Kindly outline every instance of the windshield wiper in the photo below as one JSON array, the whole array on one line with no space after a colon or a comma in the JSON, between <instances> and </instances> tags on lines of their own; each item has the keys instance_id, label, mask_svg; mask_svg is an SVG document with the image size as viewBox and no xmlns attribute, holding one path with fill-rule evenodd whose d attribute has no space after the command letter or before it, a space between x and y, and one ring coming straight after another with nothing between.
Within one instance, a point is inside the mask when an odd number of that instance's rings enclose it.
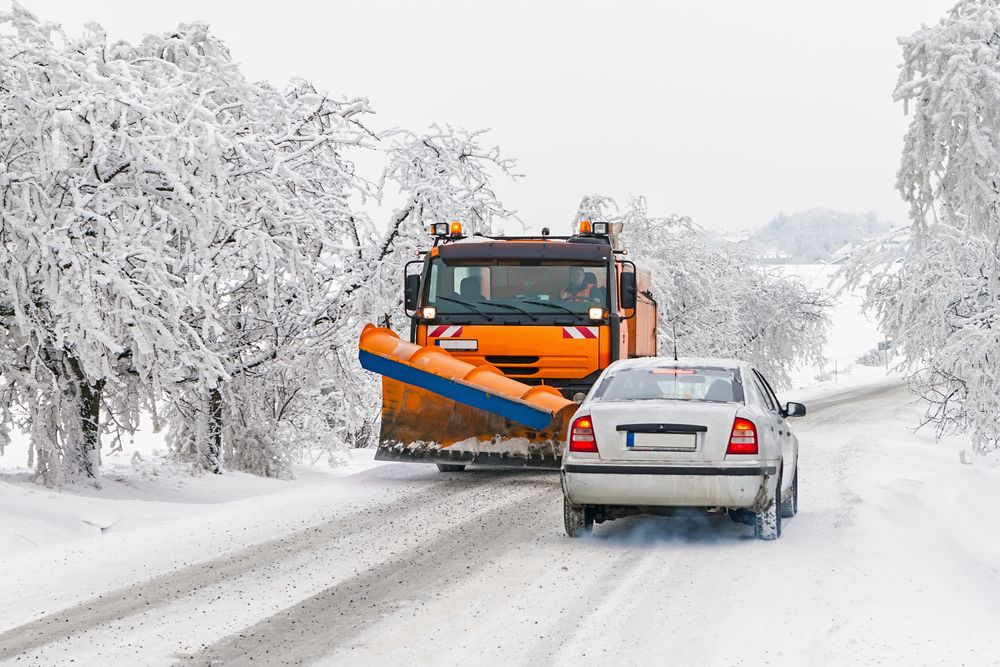
<instances>
[{"instance_id":1,"label":"windshield wiper","mask_svg":"<svg viewBox=\"0 0 1000 667\"><path fill-rule=\"evenodd\" d=\"M559 309L567 313L574 315L582 315L582 314L558 304L548 302L540 301L529 300L525 300L522 302L534 305L548 306Z\"/></svg>"},{"instance_id":2,"label":"windshield wiper","mask_svg":"<svg viewBox=\"0 0 1000 667\"><path fill-rule=\"evenodd\" d=\"M518 311L530 317L534 321L538 321L537 316L529 311L514 305L489 301L478 301L477 303L485 305L491 305Z\"/></svg>"},{"instance_id":3,"label":"windshield wiper","mask_svg":"<svg viewBox=\"0 0 1000 667\"><path fill-rule=\"evenodd\" d=\"M437 299L456 303L467 307L484 317L488 321L492 321L493 317L475 306L474 304L466 301L443 296L436 296Z\"/></svg>"}]
</instances>

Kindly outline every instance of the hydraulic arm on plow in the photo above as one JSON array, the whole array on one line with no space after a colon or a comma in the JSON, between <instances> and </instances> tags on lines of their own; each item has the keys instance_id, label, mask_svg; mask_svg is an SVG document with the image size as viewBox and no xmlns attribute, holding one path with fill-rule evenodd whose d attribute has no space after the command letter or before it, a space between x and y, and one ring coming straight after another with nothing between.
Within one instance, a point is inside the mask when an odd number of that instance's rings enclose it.
<instances>
[{"instance_id":1,"label":"hydraulic arm on plow","mask_svg":"<svg viewBox=\"0 0 1000 667\"><path fill-rule=\"evenodd\" d=\"M509 467L558 468L568 423L575 409L574 394L588 391L601 371L615 359L656 354L656 304L648 290L649 274L623 258L611 224L582 222L578 234L568 237L463 237L459 223L432 225L435 243L418 264L421 271L406 276L405 303L411 318L410 343L390 331L367 325L358 340L361 366L383 376L382 421L377 459L437 463L441 469L455 470L472 463Z\"/></svg>"}]
</instances>

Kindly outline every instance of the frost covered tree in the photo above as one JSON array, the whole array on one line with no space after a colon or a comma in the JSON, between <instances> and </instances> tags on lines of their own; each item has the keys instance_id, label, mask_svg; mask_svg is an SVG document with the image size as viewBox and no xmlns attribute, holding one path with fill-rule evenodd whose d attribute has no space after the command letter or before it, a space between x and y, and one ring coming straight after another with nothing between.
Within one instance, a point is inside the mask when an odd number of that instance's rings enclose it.
<instances>
[{"instance_id":1,"label":"frost covered tree","mask_svg":"<svg viewBox=\"0 0 1000 667\"><path fill-rule=\"evenodd\" d=\"M226 72L227 96L205 95L230 66L228 58L204 61L203 50L196 43L183 70L190 80L195 113L218 121L214 131L221 144L200 147L197 152L212 161L203 195L209 208L200 218L207 223L183 254L189 271L196 276L204 308L190 314L209 348L220 360L223 371L214 378L178 380L171 389L170 440L177 451L197 456L202 466L217 473L224 447L228 467L269 475L283 474L293 451L313 438L328 436L324 411L331 406L317 390L332 370L328 361L347 322L330 314L340 308L344 273L367 231L365 220L353 213L349 199L363 186L343 152L374 139L358 118L368 111L365 100L334 101L300 81L285 93L243 80L237 71Z\"/></svg>"},{"instance_id":2,"label":"frost covered tree","mask_svg":"<svg viewBox=\"0 0 1000 667\"><path fill-rule=\"evenodd\" d=\"M485 130L473 131L447 126L433 126L428 133L419 134L400 129L391 130L382 135L386 164L377 188L378 198L395 197L404 201L394 210L384 233L378 240L369 258L364 279L355 281L348 289L358 289L364 282L371 281L366 302L369 312L378 313L380 322L391 324L391 314L400 311L402 304L402 266L428 245L428 226L436 222L462 221L466 234L490 233L494 219L511 217L513 213L503 208L490 183L498 177L516 178L513 160L502 157L498 147L486 147L481 143Z\"/></svg>"},{"instance_id":3,"label":"frost covered tree","mask_svg":"<svg viewBox=\"0 0 1000 667\"><path fill-rule=\"evenodd\" d=\"M399 301L401 270L430 221L461 219L474 229L487 229L493 216L504 212L489 186L489 170L509 171L511 164L480 144L480 134L439 127L420 135L398 130L374 134L366 125L367 99L334 99L297 80L285 91L246 80L223 43L199 23L145 38L135 45L109 40L98 25L74 39L17 6L0 16L0 250L0 359L3 431L16 424L31 432L34 462L50 484L97 473L101 433L124 434L134 429L141 409L170 424L168 440L175 451L214 473L222 466L279 476L305 450L330 450L343 443L363 441L372 428L373 382L356 370L356 338L362 322L394 312ZM378 200L395 185L403 201L384 232L357 207L370 197ZM361 177L349 157L357 150L377 152L387 166L381 180Z\"/></svg>"},{"instance_id":4,"label":"frost covered tree","mask_svg":"<svg viewBox=\"0 0 1000 667\"><path fill-rule=\"evenodd\" d=\"M977 451L983 452L1000 448L1000 430L996 417L1000 409L1000 308L1000 106L1000 8L995 0L962 0L936 26L924 27L900 41L905 59L894 96L912 116L906 138L896 185L910 209L909 250L900 262L897 253L872 250L859 257L848 270L852 283L867 286L867 302L913 372L916 385L929 403L927 418L942 431L970 431Z\"/></svg>"},{"instance_id":5,"label":"frost covered tree","mask_svg":"<svg viewBox=\"0 0 1000 667\"><path fill-rule=\"evenodd\" d=\"M291 457L302 450L331 452L348 444L362 447L375 436L379 415L379 381L361 369L357 359L357 336L366 321L401 328L402 300L403 266L428 244L427 226L433 222L464 220L471 231L488 231L493 218L508 215L490 187L491 178L511 173L513 162L500 156L498 149L481 146L483 132L436 126L423 135L397 129L375 135L352 124L338 129L347 136L335 136L322 148L335 153L312 160L310 170L327 165L316 177L324 195L340 198L318 208L321 215L315 222L328 228L310 235L326 242L319 250L296 258L310 234L298 230L299 249L275 247L276 262L293 260L293 267L278 282L292 292L284 297L281 288L262 291L251 285L249 293L267 297L252 309L227 297L227 308L240 316L225 328L248 361L235 364L227 375L240 377L205 397L196 394L176 420L191 450L207 437L208 449L215 457L225 447L227 466L270 475L283 474ZM378 182L352 181L353 169L339 171L346 163L335 154L346 146L363 144L384 156L386 166ZM368 216L349 208L345 195L353 190L380 203L390 194L402 199L380 234ZM298 205L309 205L308 193L298 186L291 191ZM193 429L201 423L190 416L207 417L207 436ZM361 108L350 104L342 110L351 121ZM255 248L247 259L258 262L261 256ZM287 222L292 205L286 202L283 215ZM310 288L314 297L307 302L304 296ZM247 318L256 317L257 328Z\"/></svg>"},{"instance_id":6,"label":"frost covered tree","mask_svg":"<svg viewBox=\"0 0 1000 667\"><path fill-rule=\"evenodd\" d=\"M485 130L472 131L448 126L432 126L428 132L418 134L402 129L390 130L380 135L380 150L385 154L385 167L373 193L382 204L390 199L401 202L392 212L381 234L372 236L366 244L360 244L353 265L345 268L344 288L337 302L347 305L341 319L357 323L351 331L355 337L337 352L336 365L345 373L337 387L338 415L342 416L339 436L354 444L366 444L377 432L377 422L380 416L380 382L371 374L361 370L356 353L356 336L364 322L372 322L393 328L403 335L409 321L403 315L403 276L405 263L419 258L418 251L426 249L431 241L428 232L429 225L436 222L462 221L466 234L490 233L495 219L513 217L496 196L491 183L498 178L516 178L514 161L501 155L498 147L483 145Z\"/></svg>"},{"instance_id":7,"label":"frost covered tree","mask_svg":"<svg viewBox=\"0 0 1000 667\"><path fill-rule=\"evenodd\" d=\"M84 37L72 39L16 6L0 18L10 29L0 33L0 182L3 186L0 258L3 382L5 427L16 421L31 433L36 464L50 483L96 474L101 430L126 431L134 428L139 407L155 412L158 399L168 398L176 448L195 454L203 467L216 471L226 428L233 466L268 473L281 465L263 431L285 434L315 417L302 406L319 404L293 387L313 386L322 366L310 357L329 353L330 327L316 327L340 283L342 256L354 251L359 236L346 199L359 184L342 152L371 138L358 119L368 110L365 100L334 101L299 82L286 92L245 81L223 45L199 24L144 39L138 46L109 41L96 25Z\"/></svg>"},{"instance_id":8,"label":"frost covered tree","mask_svg":"<svg viewBox=\"0 0 1000 667\"><path fill-rule=\"evenodd\" d=\"M634 197L622 212L611 198L597 195L583 198L576 218L624 223L622 237L631 257L651 270L654 295L659 304L658 345L661 354L671 354L676 344L679 355L735 357L751 362L777 386L789 386L789 372L799 363L821 363L828 321L829 298L825 293L808 289L799 282L769 272L758 264L750 249L710 239L689 218L682 216L650 217L644 197Z\"/></svg>"},{"instance_id":9,"label":"frost covered tree","mask_svg":"<svg viewBox=\"0 0 1000 667\"><path fill-rule=\"evenodd\" d=\"M177 163L193 162L190 150L168 134L171 128L196 119L169 117L173 74L160 58L120 43L110 44L94 26L84 37L72 39L14 4L13 11L0 15L0 164L0 363L4 431L16 422L31 433L33 461L48 483L96 475L103 428L118 435L134 427L139 405L150 406L157 387L172 380L163 369L182 365L215 375L223 370L182 315L192 307L176 255L163 249L184 243L183 227L197 224L198 202L183 180L197 165L175 170ZM143 72L159 83L155 100Z\"/></svg>"}]
</instances>

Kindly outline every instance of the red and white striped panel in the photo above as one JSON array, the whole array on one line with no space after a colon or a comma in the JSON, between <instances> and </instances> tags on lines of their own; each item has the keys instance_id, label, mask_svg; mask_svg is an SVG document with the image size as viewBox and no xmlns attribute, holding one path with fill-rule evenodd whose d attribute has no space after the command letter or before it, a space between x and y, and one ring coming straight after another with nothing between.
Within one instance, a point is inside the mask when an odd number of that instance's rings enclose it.
<instances>
[{"instance_id":1,"label":"red and white striped panel","mask_svg":"<svg viewBox=\"0 0 1000 667\"><path fill-rule=\"evenodd\" d=\"M463 327L454 325L437 325L429 328L428 333L428 337L443 338L454 338L462 336Z\"/></svg>"},{"instance_id":2,"label":"red and white striped panel","mask_svg":"<svg viewBox=\"0 0 1000 667\"><path fill-rule=\"evenodd\" d=\"M596 339L598 336L598 327L570 326L572 327L562 327L563 338L588 339Z\"/></svg>"}]
</instances>

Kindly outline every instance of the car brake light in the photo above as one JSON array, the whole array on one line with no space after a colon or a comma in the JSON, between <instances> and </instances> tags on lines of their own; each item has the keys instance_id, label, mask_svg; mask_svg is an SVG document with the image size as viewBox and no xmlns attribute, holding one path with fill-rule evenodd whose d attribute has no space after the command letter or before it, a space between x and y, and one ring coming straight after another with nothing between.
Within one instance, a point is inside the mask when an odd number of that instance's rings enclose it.
<instances>
[{"instance_id":1,"label":"car brake light","mask_svg":"<svg viewBox=\"0 0 1000 667\"><path fill-rule=\"evenodd\" d=\"M743 418L737 417L734 422L732 431L726 454L758 454L758 443L755 425L750 421Z\"/></svg>"},{"instance_id":2,"label":"car brake light","mask_svg":"<svg viewBox=\"0 0 1000 667\"><path fill-rule=\"evenodd\" d=\"M586 416L575 419L570 429L569 446L569 451L574 452L598 452L592 422L590 416Z\"/></svg>"}]
</instances>

